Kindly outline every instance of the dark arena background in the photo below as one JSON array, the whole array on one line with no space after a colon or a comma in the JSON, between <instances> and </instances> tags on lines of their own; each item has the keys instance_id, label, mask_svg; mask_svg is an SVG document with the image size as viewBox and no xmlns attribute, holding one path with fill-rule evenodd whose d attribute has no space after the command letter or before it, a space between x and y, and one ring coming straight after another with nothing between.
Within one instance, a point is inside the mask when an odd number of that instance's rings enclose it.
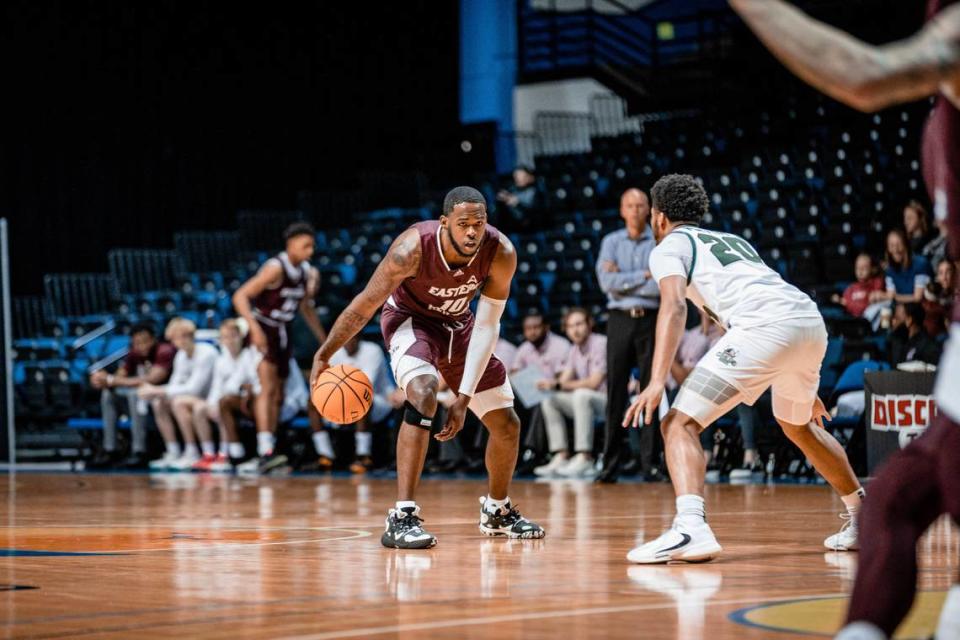
<instances>
[{"instance_id":1,"label":"dark arena background","mask_svg":"<svg viewBox=\"0 0 960 640\"><path fill-rule=\"evenodd\" d=\"M652 425L623 431L624 410L650 379L660 297L648 262L655 245L650 193L667 174L692 174L710 199L700 226L716 238L739 236L735 259L764 264L815 302L828 332L817 391L832 419L825 426L866 490L889 457L923 434L938 413L933 381L950 332L951 304L960 282L925 182L920 147L932 97L865 112L843 105L800 80L769 52L732 6L721 0L413 0L393 3L9 2L0 5L0 207L3 343L0 544L0 625L6 638L309 638L400 637L736 639L833 637L844 624L859 554L824 542L858 515L775 421L770 391L722 416L701 434L708 521L724 552L706 563L638 564L626 554L672 526L675 503L667 410L700 358L735 362L738 350L710 351L723 332L691 302L661 409ZM377 270L400 269L390 244L411 225L432 230L449 190L467 184L484 196L487 221L514 245L517 260L493 353L505 366L520 427L506 440L517 454L507 505L547 532L543 538L484 535L504 433L477 418L475 403L455 439L437 440L464 396L441 379L424 394L416 380L405 388L396 332L384 340L379 309L331 359L363 374L326 374L347 416L353 387L361 411L342 420L311 399L310 370L320 343ZM929 527L918 545L917 597L896 638L931 638L956 595L959 530L944 516ZM873 46L909 38L925 25L921 0L793 0L788 4ZM478 269L471 258L451 266L453 231L422 232L421 269ZM403 489L415 436L427 446L415 513L403 524ZM414 520L438 540L430 549L389 548L377 538ZM444 324L434 366L471 361L455 340L469 314ZM429 444L410 416L429 419L435 405Z\"/></svg>"}]
</instances>

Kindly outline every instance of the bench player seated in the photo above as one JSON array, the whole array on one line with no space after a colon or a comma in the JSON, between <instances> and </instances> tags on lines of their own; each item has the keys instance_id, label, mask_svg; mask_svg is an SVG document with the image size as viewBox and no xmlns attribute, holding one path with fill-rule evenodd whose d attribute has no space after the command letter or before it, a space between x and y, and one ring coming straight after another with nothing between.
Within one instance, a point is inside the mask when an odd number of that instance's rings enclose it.
<instances>
[{"instance_id":1,"label":"bench player seated","mask_svg":"<svg viewBox=\"0 0 960 640\"><path fill-rule=\"evenodd\" d=\"M454 438L462 428L468 407L490 432L485 458L489 477L489 494L481 500L480 529L483 534L516 538L543 538L544 529L523 517L507 495L518 455L520 422L513 408L513 393L503 364L493 353L499 333L499 325L517 263L515 249L507 238L487 223L486 201L476 189L458 186L445 196L441 219L416 223L397 237L365 287L338 318L314 358L310 387L329 365L332 357L349 339L358 333L381 307L381 327L396 381L407 397L397 443L398 500L389 513L381 543L388 548L431 548L438 540L424 529L415 496L429 443L430 430L436 410L440 375L458 394L436 439L442 442ZM480 295L475 316L469 305L479 291Z\"/></svg>"},{"instance_id":2,"label":"bench player seated","mask_svg":"<svg viewBox=\"0 0 960 640\"><path fill-rule=\"evenodd\" d=\"M668 375L684 331L688 299L727 331L689 373L661 427L669 472L676 494L677 514L672 527L658 538L632 550L627 559L638 564L710 560L722 551L705 517L704 491L705 465L699 438L701 431L740 403L752 405L767 388L772 387L773 415L787 436L840 495L847 508L843 529L823 542L828 548L841 551L858 548L857 514L864 493L839 442L822 427L822 417L829 417L817 394L822 360L826 351L827 333L819 310L811 298L783 280L777 272L767 267L752 246L736 235L698 228L710 204L706 193L698 181L690 175L666 175L652 189L652 226L657 245L651 254L650 269L659 286L661 298L650 382L625 414L624 425L650 424L660 405Z\"/></svg>"}]
</instances>

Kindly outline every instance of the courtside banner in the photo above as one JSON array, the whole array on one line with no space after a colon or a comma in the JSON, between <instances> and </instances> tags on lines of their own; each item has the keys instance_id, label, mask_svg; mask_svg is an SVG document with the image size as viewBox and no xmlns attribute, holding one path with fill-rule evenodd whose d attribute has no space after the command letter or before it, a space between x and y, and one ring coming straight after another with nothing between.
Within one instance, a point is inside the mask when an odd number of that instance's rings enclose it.
<instances>
[{"instance_id":1,"label":"courtside banner","mask_svg":"<svg viewBox=\"0 0 960 640\"><path fill-rule=\"evenodd\" d=\"M865 410L866 414L868 466L870 474L893 452L907 445L927 428L938 413L933 396L935 372L880 371L866 373L865 378Z\"/></svg>"},{"instance_id":2,"label":"courtside banner","mask_svg":"<svg viewBox=\"0 0 960 640\"><path fill-rule=\"evenodd\" d=\"M893 395L871 395L871 416L869 422L871 429L879 431L896 431L904 428L927 427L937 414L935 401L933 395L903 394Z\"/></svg>"}]
</instances>

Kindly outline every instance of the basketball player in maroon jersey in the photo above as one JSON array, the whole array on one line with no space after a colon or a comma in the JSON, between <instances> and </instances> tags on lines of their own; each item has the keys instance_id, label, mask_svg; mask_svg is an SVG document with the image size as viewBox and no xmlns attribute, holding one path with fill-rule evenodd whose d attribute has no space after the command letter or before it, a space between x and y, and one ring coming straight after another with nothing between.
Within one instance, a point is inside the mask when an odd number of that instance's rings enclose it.
<instances>
[{"instance_id":1,"label":"basketball player in maroon jersey","mask_svg":"<svg viewBox=\"0 0 960 640\"><path fill-rule=\"evenodd\" d=\"M884 46L868 45L813 19L780 0L730 0L733 7L771 51L799 77L839 101L863 111L875 111L891 105L937 95L923 135L922 156L924 177L938 219L947 221L949 259L960 259L960 38L960 5L957 0L927 0L927 24L918 34L904 41ZM941 360L935 391L939 414L925 434L889 458L871 485L860 517L862 529L859 568L845 628L836 637L845 640L875 640L890 637L912 607L917 578L916 545L925 530L944 512L960 524L960 305L955 301L949 340ZM960 585L955 584L947 594L936 638L960 638Z\"/></svg>"},{"instance_id":2,"label":"basketball player in maroon jersey","mask_svg":"<svg viewBox=\"0 0 960 640\"><path fill-rule=\"evenodd\" d=\"M315 248L315 231L311 225L302 222L290 225L284 232L285 251L267 260L257 273L235 292L232 299L236 312L248 322L250 342L263 356L257 369L261 390L254 400L254 413L258 434L258 472L265 473L287 462L286 456L274 455L275 436L280 408L283 402L284 382L288 376L292 350L288 329L298 312L319 342L323 342L327 336L316 314L314 302L319 282L319 273L309 263Z\"/></svg>"},{"instance_id":3,"label":"basketball player in maroon jersey","mask_svg":"<svg viewBox=\"0 0 960 640\"><path fill-rule=\"evenodd\" d=\"M337 319L316 355L310 380L311 388L336 351L363 328L381 307L381 327L397 383L406 395L405 411L397 442L398 502L389 512L381 542L385 547L409 549L431 548L438 540L423 529L415 496L429 442L430 430L436 410L439 378L459 392L442 430L434 436L439 441L451 440L461 430L468 407L481 420L490 433L485 459L489 477L489 494L481 500L480 529L483 534L516 538L543 538L543 528L523 518L507 496L518 453L520 422L513 408L513 396L504 365L493 353L517 261L514 247L506 237L488 224L484 197L471 187L456 187L445 196L441 219L416 223L397 237L367 284ZM470 303L480 292L476 315L470 310Z\"/></svg>"}]
</instances>

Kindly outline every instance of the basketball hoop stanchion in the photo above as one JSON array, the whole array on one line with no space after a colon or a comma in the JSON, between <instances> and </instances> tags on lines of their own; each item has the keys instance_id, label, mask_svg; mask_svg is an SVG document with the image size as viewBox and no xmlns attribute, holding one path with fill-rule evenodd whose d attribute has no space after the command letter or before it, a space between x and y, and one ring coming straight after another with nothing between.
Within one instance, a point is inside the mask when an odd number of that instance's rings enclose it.
<instances>
[{"instance_id":1,"label":"basketball hoop stanchion","mask_svg":"<svg viewBox=\"0 0 960 640\"><path fill-rule=\"evenodd\" d=\"M3 413L2 418L6 425L8 451L9 473L15 473L16 456L15 451L15 437L13 391L12 319L11 314L9 246L8 223L5 218L0 218L0 286L2 290L2 341L0 347L3 357L2 386L3 401L2 405Z\"/></svg>"}]
</instances>

